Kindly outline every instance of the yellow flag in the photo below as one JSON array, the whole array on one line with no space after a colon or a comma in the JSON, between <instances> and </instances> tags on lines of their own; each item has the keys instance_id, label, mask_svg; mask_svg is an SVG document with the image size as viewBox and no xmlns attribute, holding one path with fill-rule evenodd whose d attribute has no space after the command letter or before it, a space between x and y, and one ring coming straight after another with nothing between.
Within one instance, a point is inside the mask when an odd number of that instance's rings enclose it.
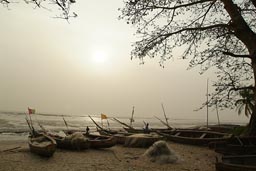
<instances>
[{"instance_id":1,"label":"yellow flag","mask_svg":"<svg viewBox=\"0 0 256 171\"><path fill-rule=\"evenodd\" d=\"M101 114L101 119L107 119L107 115L103 114Z\"/></svg>"}]
</instances>

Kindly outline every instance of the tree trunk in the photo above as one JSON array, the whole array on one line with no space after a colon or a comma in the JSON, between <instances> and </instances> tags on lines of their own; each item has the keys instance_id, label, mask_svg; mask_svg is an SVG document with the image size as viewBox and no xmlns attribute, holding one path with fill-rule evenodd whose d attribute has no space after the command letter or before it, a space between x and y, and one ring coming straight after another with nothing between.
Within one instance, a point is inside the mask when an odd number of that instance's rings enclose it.
<instances>
[{"instance_id":1,"label":"tree trunk","mask_svg":"<svg viewBox=\"0 0 256 171\"><path fill-rule=\"evenodd\" d=\"M251 135L255 136L256 134L256 106L254 103L254 106L252 114L250 118L250 121L248 127L248 135ZM250 55L252 56L252 65L254 76L254 100L256 103L256 85L255 87L256 83L256 53L254 53ZM256 46L255 48L255 52L256 52Z\"/></svg>"},{"instance_id":2,"label":"tree trunk","mask_svg":"<svg viewBox=\"0 0 256 171\"><path fill-rule=\"evenodd\" d=\"M253 112L250 118L250 122L249 122L247 134L251 136L256 136L256 116L255 118L256 114L255 112Z\"/></svg>"},{"instance_id":3,"label":"tree trunk","mask_svg":"<svg viewBox=\"0 0 256 171\"><path fill-rule=\"evenodd\" d=\"M238 39L242 41L247 48L249 53L252 65L252 68L254 76L254 100L256 103L256 86L255 88L256 82L256 35L254 32L245 21L239 10L238 6L232 1L230 0L220 0L223 2L225 10L226 10L230 17L232 22L231 23L230 28L234 33L234 34ZM250 120L248 127L248 131L247 134L252 135L256 135L256 105L254 105L254 107ZM251 0L254 6L256 4L255 0Z\"/></svg>"}]
</instances>

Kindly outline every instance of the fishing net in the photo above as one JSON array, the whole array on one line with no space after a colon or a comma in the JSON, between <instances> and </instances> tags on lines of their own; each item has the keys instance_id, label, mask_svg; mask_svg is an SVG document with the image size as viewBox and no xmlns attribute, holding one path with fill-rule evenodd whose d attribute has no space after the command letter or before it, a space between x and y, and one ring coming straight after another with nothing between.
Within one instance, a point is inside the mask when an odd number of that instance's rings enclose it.
<instances>
[{"instance_id":1,"label":"fishing net","mask_svg":"<svg viewBox=\"0 0 256 171\"><path fill-rule=\"evenodd\" d=\"M179 156L170 148L169 147L165 141L157 141L150 147L148 149L143 155L143 157L144 157L149 160L149 161L158 163L162 164L169 163L175 163L179 160Z\"/></svg>"},{"instance_id":2,"label":"fishing net","mask_svg":"<svg viewBox=\"0 0 256 171\"><path fill-rule=\"evenodd\" d=\"M72 147L72 149L81 150L89 148L89 144L90 145L88 140L83 134L79 132L76 132L70 135L65 137L65 141L69 141Z\"/></svg>"},{"instance_id":3,"label":"fishing net","mask_svg":"<svg viewBox=\"0 0 256 171\"><path fill-rule=\"evenodd\" d=\"M125 137L125 141L124 146L129 147L138 147L145 148L151 146L154 142L159 141L162 137L156 134L136 134L129 136Z\"/></svg>"}]
</instances>

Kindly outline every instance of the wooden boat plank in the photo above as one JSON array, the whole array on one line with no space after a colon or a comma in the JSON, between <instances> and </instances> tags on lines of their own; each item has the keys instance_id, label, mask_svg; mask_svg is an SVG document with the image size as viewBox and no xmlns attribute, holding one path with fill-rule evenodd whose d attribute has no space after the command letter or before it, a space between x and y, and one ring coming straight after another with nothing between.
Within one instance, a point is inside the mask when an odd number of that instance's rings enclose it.
<instances>
[{"instance_id":1,"label":"wooden boat plank","mask_svg":"<svg viewBox=\"0 0 256 171\"><path fill-rule=\"evenodd\" d=\"M160 135L162 135L168 139L166 140L174 141L180 143L190 144L195 145L207 145L211 142L224 141L230 138L232 136L222 133L206 131L187 130L175 130L177 131L170 134L160 133Z\"/></svg>"},{"instance_id":2,"label":"wooden boat plank","mask_svg":"<svg viewBox=\"0 0 256 171\"><path fill-rule=\"evenodd\" d=\"M215 165L217 171L256 171L256 155L235 155L233 156L224 156L222 157L222 161L217 162Z\"/></svg>"},{"instance_id":3,"label":"wooden boat plank","mask_svg":"<svg viewBox=\"0 0 256 171\"><path fill-rule=\"evenodd\" d=\"M56 149L56 141L54 139L47 135L43 134L40 134L36 136L38 137L31 137L30 135L28 142L30 149L31 152L37 154L41 156L49 157L53 155Z\"/></svg>"}]
</instances>

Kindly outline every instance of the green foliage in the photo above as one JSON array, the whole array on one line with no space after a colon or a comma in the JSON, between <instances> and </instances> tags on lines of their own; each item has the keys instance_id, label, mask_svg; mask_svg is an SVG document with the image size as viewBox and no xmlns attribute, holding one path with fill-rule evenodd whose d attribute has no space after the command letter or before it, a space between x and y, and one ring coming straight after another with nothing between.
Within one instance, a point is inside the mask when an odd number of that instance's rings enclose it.
<instances>
[{"instance_id":1,"label":"green foliage","mask_svg":"<svg viewBox=\"0 0 256 171\"><path fill-rule=\"evenodd\" d=\"M236 136L245 135L246 134L248 130L248 126L238 126L240 127L236 127L228 133L235 135Z\"/></svg>"},{"instance_id":2,"label":"green foliage","mask_svg":"<svg viewBox=\"0 0 256 171\"><path fill-rule=\"evenodd\" d=\"M235 104L237 107L238 114L240 115L244 109L244 111L246 116L249 117L252 113L253 109L255 105L254 95L253 90L249 89L239 90L239 94L241 97L241 99L238 99Z\"/></svg>"}]
</instances>

